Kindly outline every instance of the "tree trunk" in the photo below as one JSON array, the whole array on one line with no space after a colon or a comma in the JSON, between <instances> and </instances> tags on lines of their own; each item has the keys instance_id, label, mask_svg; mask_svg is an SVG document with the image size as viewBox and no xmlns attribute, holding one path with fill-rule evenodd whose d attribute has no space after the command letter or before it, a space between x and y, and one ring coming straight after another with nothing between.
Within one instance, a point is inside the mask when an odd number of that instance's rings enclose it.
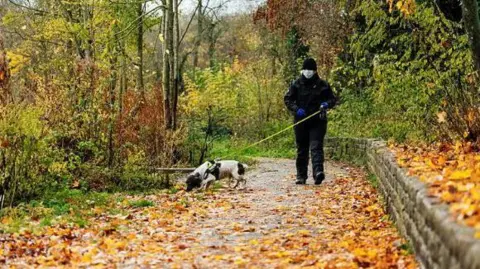
<instances>
[{"instance_id":1,"label":"tree trunk","mask_svg":"<svg viewBox=\"0 0 480 269\"><path fill-rule=\"evenodd\" d=\"M209 45L208 49L209 65L210 68L214 68L215 64L215 50L216 42L215 29L216 25L215 24L211 24L208 35L208 39Z\"/></svg>"},{"instance_id":2,"label":"tree trunk","mask_svg":"<svg viewBox=\"0 0 480 269\"><path fill-rule=\"evenodd\" d=\"M173 74L174 82L173 89L173 93L172 122L172 126L175 130L177 126L177 109L179 89L180 83L179 57L179 46L180 38L179 21L178 0L174 0L174 32L173 65L174 70Z\"/></svg>"},{"instance_id":3,"label":"tree trunk","mask_svg":"<svg viewBox=\"0 0 480 269\"><path fill-rule=\"evenodd\" d=\"M112 71L109 88L110 102L109 101L110 109L110 115L108 134L108 166L112 168L114 161L114 155L115 151L114 146L114 135L115 123L114 123L116 118L115 115L115 91L117 79L117 76L114 64L116 64L116 60L112 60L111 65L111 73Z\"/></svg>"},{"instance_id":4,"label":"tree trunk","mask_svg":"<svg viewBox=\"0 0 480 269\"><path fill-rule=\"evenodd\" d=\"M143 103L145 100L144 84L143 71L143 37L144 33L143 26L144 4L143 2L139 2L137 8L137 17L141 19L138 20L137 28L138 32L137 33L137 56L138 60L137 81L137 88L140 92L141 96L141 102Z\"/></svg>"},{"instance_id":5,"label":"tree trunk","mask_svg":"<svg viewBox=\"0 0 480 269\"><path fill-rule=\"evenodd\" d=\"M174 28L175 15L174 11L175 1L173 0L167 0L168 5L167 34L168 38L166 38L167 45L169 57L168 56L169 62L169 88L170 98L169 96L170 101L169 108L170 108L169 115L169 123L167 126L168 129L173 129L173 122L174 124L173 117L174 117L173 112L173 102L175 91L174 86L175 88L175 71L174 66L175 50L174 41L175 43Z\"/></svg>"},{"instance_id":6,"label":"tree trunk","mask_svg":"<svg viewBox=\"0 0 480 269\"><path fill-rule=\"evenodd\" d=\"M92 8L87 4L83 6L81 6L83 15L83 23L89 34L88 38L86 39L84 43L85 49L85 58L88 60L92 60L93 62L94 54L93 47L94 33L94 29L92 29L91 25L93 24L89 23L92 21L93 17L93 6Z\"/></svg>"},{"instance_id":7,"label":"tree trunk","mask_svg":"<svg viewBox=\"0 0 480 269\"><path fill-rule=\"evenodd\" d=\"M172 126L172 121L170 99L171 91L171 65L172 61L171 57L173 44L172 35L173 37L173 9L172 0L167 0L164 12L163 24L164 32L163 57L163 65L162 84L164 96L164 107L165 127L169 130Z\"/></svg>"},{"instance_id":8,"label":"tree trunk","mask_svg":"<svg viewBox=\"0 0 480 269\"><path fill-rule=\"evenodd\" d=\"M197 34L196 41L194 45L193 58L193 63L194 73L195 75L195 70L198 65L198 55L199 47L201 44L203 32L203 5L202 0L198 0L197 15Z\"/></svg>"},{"instance_id":9,"label":"tree trunk","mask_svg":"<svg viewBox=\"0 0 480 269\"><path fill-rule=\"evenodd\" d=\"M462 0L463 21L464 21L465 28L468 34L474 62L477 71L480 71L480 23L478 11L478 5L477 0Z\"/></svg>"},{"instance_id":10,"label":"tree trunk","mask_svg":"<svg viewBox=\"0 0 480 269\"><path fill-rule=\"evenodd\" d=\"M119 106L118 111L121 117L123 114L123 96L126 91L127 87L127 72L126 67L127 63L126 62L126 58L124 54L122 52L122 56L121 67L122 65L120 81L119 96ZM123 43L122 46L124 46Z\"/></svg>"},{"instance_id":11,"label":"tree trunk","mask_svg":"<svg viewBox=\"0 0 480 269\"><path fill-rule=\"evenodd\" d=\"M108 139L108 167L112 167L114 163L115 148L114 147L114 135L116 115L116 109L115 105L116 99L115 91L117 82L117 56L117 52L113 51L113 55L110 61L111 66L110 69L111 75L110 73L109 94L109 110L110 114L109 116Z\"/></svg>"},{"instance_id":12,"label":"tree trunk","mask_svg":"<svg viewBox=\"0 0 480 269\"><path fill-rule=\"evenodd\" d=\"M119 129L118 136L118 141L119 145L123 145L124 119L124 110L123 106L124 98L124 93L126 92L127 88L127 64L125 52L125 41L121 40L119 43L121 54L121 69L119 91L117 104L118 102L118 131Z\"/></svg>"}]
</instances>

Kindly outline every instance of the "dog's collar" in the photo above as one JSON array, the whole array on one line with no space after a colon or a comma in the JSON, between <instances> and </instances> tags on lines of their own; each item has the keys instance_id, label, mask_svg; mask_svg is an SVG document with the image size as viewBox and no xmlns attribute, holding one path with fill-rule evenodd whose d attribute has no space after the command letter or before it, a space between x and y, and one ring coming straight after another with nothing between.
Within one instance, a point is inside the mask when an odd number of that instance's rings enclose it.
<instances>
[{"instance_id":1,"label":"dog's collar","mask_svg":"<svg viewBox=\"0 0 480 269\"><path fill-rule=\"evenodd\" d=\"M216 158L218 159L210 160L212 161L208 161L207 160L208 164L207 168L211 168L213 166L222 159Z\"/></svg>"}]
</instances>

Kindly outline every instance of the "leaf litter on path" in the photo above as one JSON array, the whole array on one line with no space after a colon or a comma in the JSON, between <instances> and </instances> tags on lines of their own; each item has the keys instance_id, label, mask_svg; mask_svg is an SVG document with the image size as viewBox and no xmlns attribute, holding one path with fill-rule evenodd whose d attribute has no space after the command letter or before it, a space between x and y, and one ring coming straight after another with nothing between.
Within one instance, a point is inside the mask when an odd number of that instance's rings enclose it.
<instances>
[{"instance_id":1,"label":"leaf litter on path","mask_svg":"<svg viewBox=\"0 0 480 269\"><path fill-rule=\"evenodd\" d=\"M414 256L407 251L408 247L386 216L375 190L367 181L365 173L356 168L343 169L344 165L327 163L328 180L320 186L295 186L292 178L294 163L288 160L262 160L258 168L249 173L250 181L246 190L222 190L203 193L198 192L188 193L181 191L175 194L160 193L146 197L137 196L129 197L133 200L145 199L151 202L148 207L133 207L126 203L118 205L124 214L115 215L101 214L91 216L86 228L64 225L45 228L35 233L4 234L0 236L0 262L13 267L123 267L202 268L298 268L302 267L321 268L417 268ZM262 171L277 170L274 174Z\"/></svg>"}]
</instances>

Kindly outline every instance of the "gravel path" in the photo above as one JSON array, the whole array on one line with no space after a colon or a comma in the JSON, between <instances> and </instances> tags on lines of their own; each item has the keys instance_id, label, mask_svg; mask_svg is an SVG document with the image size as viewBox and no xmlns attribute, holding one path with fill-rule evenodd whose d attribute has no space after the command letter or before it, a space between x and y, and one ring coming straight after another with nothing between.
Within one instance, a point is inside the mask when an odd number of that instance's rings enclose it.
<instances>
[{"instance_id":1,"label":"gravel path","mask_svg":"<svg viewBox=\"0 0 480 269\"><path fill-rule=\"evenodd\" d=\"M327 179L321 186L314 186L311 177L305 186L295 186L294 161L278 159L260 159L258 165L248 172L247 188L243 190L231 190L223 188L206 192L176 193L161 192L153 195L135 195L117 204L120 214L113 215L100 211L91 215L89 227L63 226L51 227L35 234L8 235L1 241L0 256L9 257L0 261L20 268L39 267L74 267L89 268L93 266L111 268L301 268L417 268L414 258L386 215L374 189L366 180L366 175L360 170L340 163L330 162L326 164ZM133 200L150 200L154 206L139 208L128 206Z\"/></svg>"}]
</instances>

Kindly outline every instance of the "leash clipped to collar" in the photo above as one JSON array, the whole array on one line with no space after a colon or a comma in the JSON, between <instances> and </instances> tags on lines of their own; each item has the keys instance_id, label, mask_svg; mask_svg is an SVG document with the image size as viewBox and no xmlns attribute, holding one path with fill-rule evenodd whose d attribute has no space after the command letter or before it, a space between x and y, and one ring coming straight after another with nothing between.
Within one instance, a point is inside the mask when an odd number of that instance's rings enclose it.
<instances>
[{"instance_id":1,"label":"leash clipped to collar","mask_svg":"<svg viewBox=\"0 0 480 269\"><path fill-rule=\"evenodd\" d=\"M258 145L275 137L289 130L306 121L323 112L325 111L322 109L301 120L267 137L261 140L241 149L236 152L230 154L222 157L220 158L215 159L215 162L220 161L218 160L224 159L228 157L232 157L236 154L244 151Z\"/></svg>"},{"instance_id":2,"label":"leash clipped to collar","mask_svg":"<svg viewBox=\"0 0 480 269\"><path fill-rule=\"evenodd\" d=\"M221 162L221 159L219 158L217 158L212 161L208 161L207 170L208 173L205 173L204 178L205 180L208 176L208 174L213 172L213 168L215 168L215 167L220 160Z\"/></svg>"}]
</instances>

